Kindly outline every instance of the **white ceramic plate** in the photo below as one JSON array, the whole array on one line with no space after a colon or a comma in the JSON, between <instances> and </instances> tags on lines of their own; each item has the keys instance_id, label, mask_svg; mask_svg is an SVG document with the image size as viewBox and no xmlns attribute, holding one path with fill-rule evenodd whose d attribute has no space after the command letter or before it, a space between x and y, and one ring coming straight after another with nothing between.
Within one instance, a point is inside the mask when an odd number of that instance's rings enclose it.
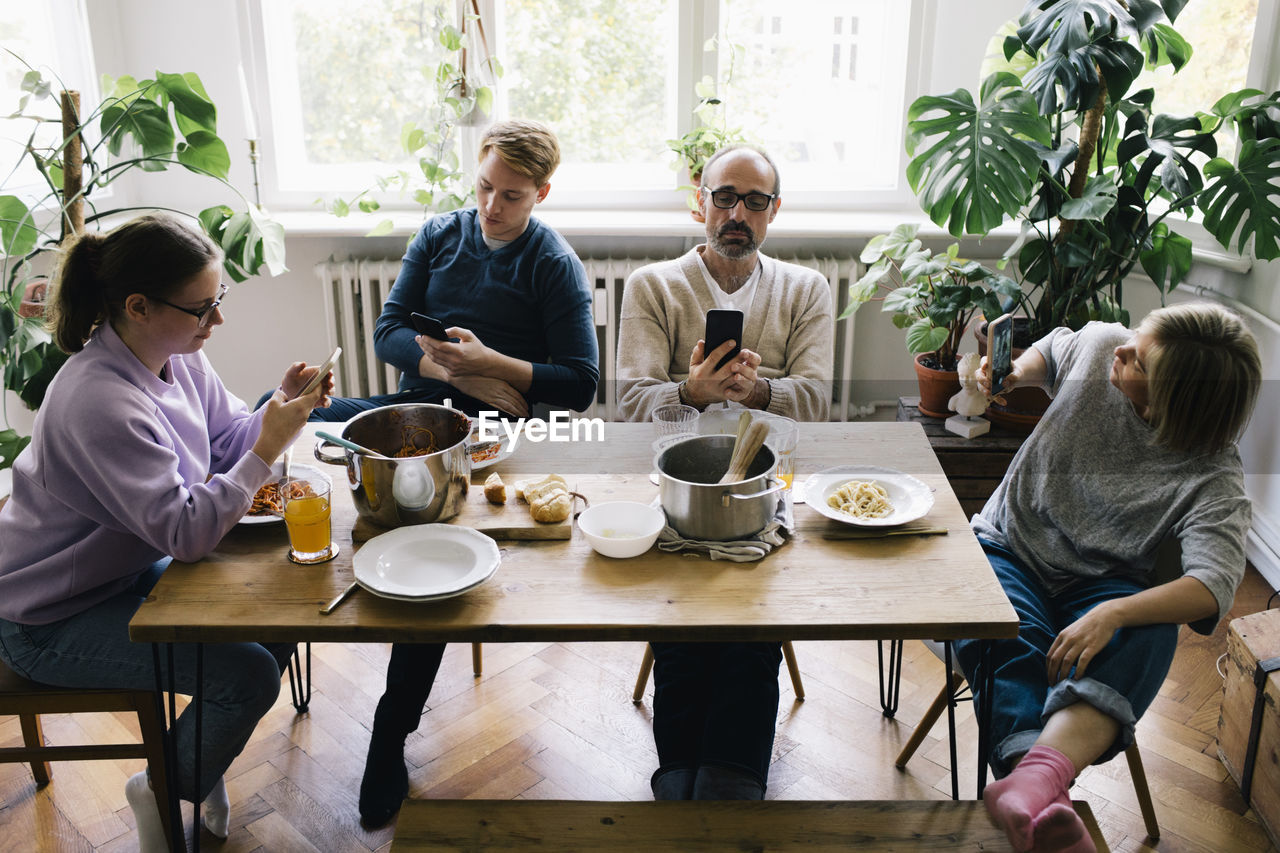
<instances>
[{"instance_id":1,"label":"white ceramic plate","mask_svg":"<svg viewBox=\"0 0 1280 853\"><path fill-rule=\"evenodd\" d=\"M332 480L327 473L313 466L293 463L290 468L291 475L296 476L320 477L328 481L332 484ZM251 515L245 514L238 523L247 525L281 523L284 519L280 516L270 514L262 515ZM277 482L283 474L283 466L281 461L277 460L272 466L272 478L267 482Z\"/></svg>"},{"instance_id":2,"label":"white ceramic plate","mask_svg":"<svg viewBox=\"0 0 1280 853\"><path fill-rule=\"evenodd\" d=\"M496 542L471 528L442 524L425 524L398 528L372 538L357 551L353 559L355 578L363 587L377 595L399 599L426 600L445 598L463 593L488 579L498 568L500 557Z\"/></svg>"},{"instance_id":3,"label":"white ceramic plate","mask_svg":"<svg viewBox=\"0 0 1280 853\"><path fill-rule=\"evenodd\" d=\"M472 471L481 470L494 465L510 457L513 453L509 437L503 432L500 425L498 429L500 434L499 440L500 444L496 454L491 451L485 452L479 462L473 455L472 460ZM469 442L477 444L480 440L477 433L472 433Z\"/></svg>"},{"instance_id":4,"label":"white ceramic plate","mask_svg":"<svg viewBox=\"0 0 1280 853\"><path fill-rule=\"evenodd\" d=\"M894 469L871 465L846 465L827 469L810 476L798 489L797 499L801 498L817 512L836 521L862 527L883 527L899 525L921 518L929 512L934 502L933 490L915 477ZM852 479L876 482L886 490L894 509L890 515L883 518L855 518L828 505L827 500L838 488Z\"/></svg>"}]
</instances>

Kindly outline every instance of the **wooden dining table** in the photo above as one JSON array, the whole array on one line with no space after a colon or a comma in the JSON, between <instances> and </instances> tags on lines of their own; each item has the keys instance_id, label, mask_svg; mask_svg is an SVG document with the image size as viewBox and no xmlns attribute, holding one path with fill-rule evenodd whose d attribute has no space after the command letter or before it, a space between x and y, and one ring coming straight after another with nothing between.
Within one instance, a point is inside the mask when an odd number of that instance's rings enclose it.
<instances>
[{"instance_id":1,"label":"wooden dining table","mask_svg":"<svg viewBox=\"0 0 1280 853\"><path fill-rule=\"evenodd\" d=\"M911 422L801 423L795 483L833 466L868 464L891 468L919 479L933 491L934 505L919 523L947 533L846 539L854 527L826 518L804 503L792 506L794 528L785 542L756 562L734 562L653 549L636 558L617 559L596 555L575 525L566 539L498 540L501 564L490 580L456 597L425 602L386 599L361 588L328 616L319 610L353 581L353 558L363 543L345 467L333 466L332 525L340 555L316 566L291 564L284 524L238 525L205 560L171 564L129 625L132 640L158 644L238 641L293 642L761 641L816 640L992 639L1016 636L1019 620L991 569L920 426ZM527 477L558 472L589 503L613 500L655 501L659 490L651 481L656 435L652 424L607 422L567 442L519 440L509 458L472 475L472 493L495 470L510 484ZM294 459L311 461L316 425L309 426L295 444ZM528 507L512 498L501 513L528 513ZM979 709L979 720L989 720L989 707Z\"/></svg>"}]
</instances>

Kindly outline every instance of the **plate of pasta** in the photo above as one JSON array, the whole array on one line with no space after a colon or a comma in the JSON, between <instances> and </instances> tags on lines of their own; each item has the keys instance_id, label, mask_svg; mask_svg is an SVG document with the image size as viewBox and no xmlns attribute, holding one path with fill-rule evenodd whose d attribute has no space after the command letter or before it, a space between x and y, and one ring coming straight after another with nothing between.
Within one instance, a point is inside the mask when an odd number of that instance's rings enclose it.
<instances>
[{"instance_id":1,"label":"plate of pasta","mask_svg":"<svg viewBox=\"0 0 1280 853\"><path fill-rule=\"evenodd\" d=\"M839 522L866 527L886 527L908 523L926 515L934 504L933 490L917 478L895 469L871 465L847 465L827 469L810 476L801 488L804 501L820 514Z\"/></svg>"},{"instance_id":2,"label":"plate of pasta","mask_svg":"<svg viewBox=\"0 0 1280 853\"><path fill-rule=\"evenodd\" d=\"M279 481L283 472L282 463L278 461L272 465L272 477L256 493L248 513L242 517L238 523L243 524L266 524L283 522ZM314 467L295 463L291 467L291 475L298 476L318 477L329 479L327 474Z\"/></svg>"}]
</instances>

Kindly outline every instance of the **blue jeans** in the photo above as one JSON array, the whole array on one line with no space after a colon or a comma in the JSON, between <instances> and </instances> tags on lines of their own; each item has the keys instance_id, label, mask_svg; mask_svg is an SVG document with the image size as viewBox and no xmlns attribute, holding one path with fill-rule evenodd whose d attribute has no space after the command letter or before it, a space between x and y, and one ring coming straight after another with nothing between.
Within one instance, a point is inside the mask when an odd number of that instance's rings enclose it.
<instances>
[{"instance_id":1,"label":"blue jeans","mask_svg":"<svg viewBox=\"0 0 1280 853\"><path fill-rule=\"evenodd\" d=\"M73 616L47 625L25 625L0 619L0 655L14 671L34 681L57 686L154 690L156 685L152 644L130 642L127 624L170 562L167 558L151 566L130 589ZM202 801L244 747L259 719L272 707L280 691L281 674L295 645L291 644L224 643L204 646L204 657L201 779L194 780L194 709L191 705L179 716L174 726L177 737L177 779L181 798L194 802ZM177 690L187 695L195 692L195 645L174 644L174 660ZM161 652L161 667L168 667L167 656Z\"/></svg>"},{"instance_id":2,"label":"blue jeans","mask_svg":"<svg viewBox=\"0 0 1280 853\"><path fill-rule=\"evenodd\" d=\"M762 786L766 785L775 731L779 698L778 673L782 655L780 643L657 643L651 643L654 657L654 704L653 729L660 767L654 777L673 770L692 770L701 765L719 765L750 775Z\"/></svg>"},{"instance_id":3,"label":"blue jeans","mask_svg":"<svg viewBox=\"0 0 1280 853\"><path fill-rule=\"evenodd\" d=\"M1020 619L1018 638L990 641L995 683L991 738L991 766L997 778L1007 775L1018 758L1034 745L1045 722L1053 713L1082 700L1120 723L1117 739L1096 763L1108 761L1133 743L1135 723L1154 699L1172 663L1179 626L1165 623L1118 630L1107 645L1089 664L1084 678L1071 676L1052 686L1048 683L1047 655L1057 633L1103 602L1135 594L1146 588L1130 579L1088 578L1057 594L1050 594L1015 554L989 540L979 538L990 563ZM955 642L958 660L971 686L982 685L977 641L967 640Z\"/></svg>"}]
</instances>

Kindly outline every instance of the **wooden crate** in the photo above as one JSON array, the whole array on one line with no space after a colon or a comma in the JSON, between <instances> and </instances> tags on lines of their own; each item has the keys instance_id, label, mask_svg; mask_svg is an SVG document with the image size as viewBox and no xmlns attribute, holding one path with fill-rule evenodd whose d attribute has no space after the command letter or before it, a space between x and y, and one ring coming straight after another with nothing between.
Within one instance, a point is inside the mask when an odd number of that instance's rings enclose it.
<instances>
[{"instance_id":1,"label":"wooden crate","mask_svg":"<svg viewBox=\"0 0 1280 853\"><path fill-rule=\"evenodd\" d=\"M1229 626L1224 694L1218 725L1218 749L1221 760L1236 783L1240 785L1245 762L1256 691L1254 677L1258 661L1280 656L1280 610L1267 610L1232 620ZM1263 698L1264 706L1253 773L1251 803L1274 843L1280 846L1280 713L1280 669L1267 675Z\"/></svg>"}]
</instances>

